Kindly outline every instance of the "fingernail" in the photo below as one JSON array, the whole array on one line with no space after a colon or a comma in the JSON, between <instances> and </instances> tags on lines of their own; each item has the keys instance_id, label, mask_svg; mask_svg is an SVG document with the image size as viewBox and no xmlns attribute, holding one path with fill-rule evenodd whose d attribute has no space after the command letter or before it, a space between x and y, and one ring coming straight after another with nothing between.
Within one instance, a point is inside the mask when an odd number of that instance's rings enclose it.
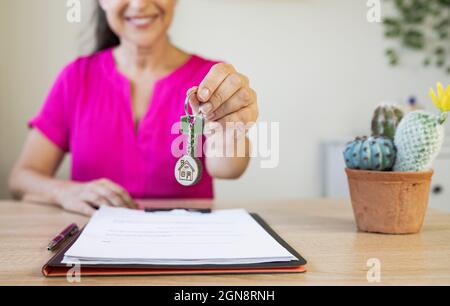
<instances>
[{"instance_id":1,"label":"fingernail","mask_svg":"<svg viewBox=\"0 0 450 306\"><path fill-rule=\"evenodd\" d=\"M214 112L209 114L206 116L207 121L208 120L213 120L215 118L216 114Z\"/></svg>"},{"instance_id":2,"label":"fingernail","mask_svg":"<svg viewBox=\"0 0 450 306\"><path fill-rule=\"evenodd\" d=\"M200 110L202 113L206 114L210 113L213 109L213 107L211 103L207 103L201 107Z\"/></svg>"},{"instance_id":3,"label":"fingernail","mask_svg":"<svg viewBox=\"0 0 450 306\"><path fill-rule=\"evenodd\" d=\"M186 93L186 95L190 95L193 91L197 90L198 87L193 87L189 89Z\"/></svg>"},{"instance_id":4,"label":"fingernail","mask_svg":"<svg viewBox=\"0 0 450 306\"><path fill-rule=\"evenodd\" d=\"M203 88L199 94L200 98L204 100L205 101L207 101L209 98L210 93L209 89L205 88L204 90Z\"/></svg>"}]
</instances>

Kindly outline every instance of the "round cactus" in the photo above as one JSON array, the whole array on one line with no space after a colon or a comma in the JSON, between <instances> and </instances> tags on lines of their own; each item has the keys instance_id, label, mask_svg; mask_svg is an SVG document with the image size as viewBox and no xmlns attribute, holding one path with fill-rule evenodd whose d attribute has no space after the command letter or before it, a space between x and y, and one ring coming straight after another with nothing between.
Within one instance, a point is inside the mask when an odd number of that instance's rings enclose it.
<instances>
[{"instance_id":1,"label":"round cactus","mask_svg":"<svg viewBox=\"0 0 450 306\"><path fill-rule=\"evenodd\" d=\"M351 169L367 170L386 171L391 170L394 164L396 156L396 151L392 139L385 137L360 137L347 144L344 153L344 157L347 167Z\"/></svg>"},{"instance_id":2,"label":"round cactus","mask_svg":"<svg viewBox=\"0 0 450 306\"><path fill-rule=\"evenodd\" d=\"M380 136L387 137L391 139L394 139L397 127L402 119L404 115L403 111L399 108L393 105L386 104L382 104L375 110L372 121L372 136Z\"/></svg>"},{"instance_id":3,"label":"round cactus","mask_svg":"<svg viewBox=\"0 0 450 306\"><path fill-rule=\"evenodd\" d=\"M408 172L409 171L423 171L431 169L432 165L440 150L444 139L444 124L447 118L447 113L441 113L440 117L424 111L415 111L408 114L402 121L398 127L395 139L395 144L398 150L396 164L395 162L394 171Z\"/></svg>"}]
</instances>

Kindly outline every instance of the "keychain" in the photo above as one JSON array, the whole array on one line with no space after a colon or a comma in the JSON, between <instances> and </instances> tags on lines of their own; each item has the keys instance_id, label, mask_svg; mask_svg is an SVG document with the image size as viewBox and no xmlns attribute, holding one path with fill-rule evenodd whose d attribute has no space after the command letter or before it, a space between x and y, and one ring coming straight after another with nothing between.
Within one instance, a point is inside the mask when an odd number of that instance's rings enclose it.
<instances>
[{"instance_id":1,"label":"keychain","mask_svg":"<svg viewBox=\"0 0 450 306\"><path fill-rule=\"evenodd\" d=\"M187 95L185 103L185 108L186 116L181 117L181 130L182 134L187 135L187 154L180 158L177 163L175 169L175 176L177 181L184 186L194 186L200 181L202 174L202 165L200 160L196 156L196 152L198 136L203 135L204 125L204 120L203 116L189 115L189 103L191 96L197 93L197 90L192 90Z\"/></svg>"}]
</instances>

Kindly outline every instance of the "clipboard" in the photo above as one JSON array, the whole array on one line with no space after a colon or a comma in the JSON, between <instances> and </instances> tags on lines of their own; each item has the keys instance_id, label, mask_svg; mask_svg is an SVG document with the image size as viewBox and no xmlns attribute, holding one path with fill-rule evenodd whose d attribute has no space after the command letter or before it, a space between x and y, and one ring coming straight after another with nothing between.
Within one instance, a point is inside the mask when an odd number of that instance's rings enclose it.
<instances>
[{"instance_id":1,"label":"clipboard","mask_svg":"<svg viewBox=\"0 0 450 306\"><path fill-rule=\"evenodd\" d=\"M206 275L229 274L264 274L287 273L305 273L307 262L302 256L285 241L257 214L252 213L251 215L259 225L271 235L276 241L293 255L297 260L285 262L275 262L251 264L225 265L187 265L183 266L163 265L110 265L80 266L80 272L81 276L150 276L173 275ZM62 263L64 255L67 251L75 242L82 232L82 231L73 236L70 241L53 256L42 268L42 274L46 277L66 277L67 273L73 268L73 265L67 265Z\"/></svg>"}]
</instances>

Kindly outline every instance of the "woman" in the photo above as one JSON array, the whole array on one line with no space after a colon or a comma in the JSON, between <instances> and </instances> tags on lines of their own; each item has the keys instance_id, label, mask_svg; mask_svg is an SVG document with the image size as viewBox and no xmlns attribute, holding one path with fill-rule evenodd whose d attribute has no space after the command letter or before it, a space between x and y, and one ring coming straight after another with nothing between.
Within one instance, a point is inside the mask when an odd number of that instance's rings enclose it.
<instances>
[{"instance_id":1,"label":"woman","mask_svg":"<svg viewBox=\"0 0 450 306\"><path fill-rule=\"evenodd\" d=\"M184 101L187 91L195 87L198 93L190 100L192 109L203 114L209 126L229 123L250 123L256 121L258 114L256 94L249 86L249 80L228 64L213 62L185 52L177 48L169 41L167 32L173 18L176 0L99 0L97 37L98 52L90 56L81 58L68 65L58 77L39 114L30 121L31 130L21 155L10 177L10 187L16 198L23 199L36 199L57 205L69 211L91 215L102 205L137 208L133 199L146 198L213 198L212 178L233 179L240 177L246 169L249 161L248 149L244 157L206 157L200 160L207 171L198 185L186 188L178 184L174 176L174 169L177 159L171 152L171 146L177 135L171 134L171 128L184 114ZM72 180L67 182L53 177L64 156L69 151L72 156ZM224 148L235 144L237 136L228 137L223 144Z\"/></svg>"}]
</instances>

